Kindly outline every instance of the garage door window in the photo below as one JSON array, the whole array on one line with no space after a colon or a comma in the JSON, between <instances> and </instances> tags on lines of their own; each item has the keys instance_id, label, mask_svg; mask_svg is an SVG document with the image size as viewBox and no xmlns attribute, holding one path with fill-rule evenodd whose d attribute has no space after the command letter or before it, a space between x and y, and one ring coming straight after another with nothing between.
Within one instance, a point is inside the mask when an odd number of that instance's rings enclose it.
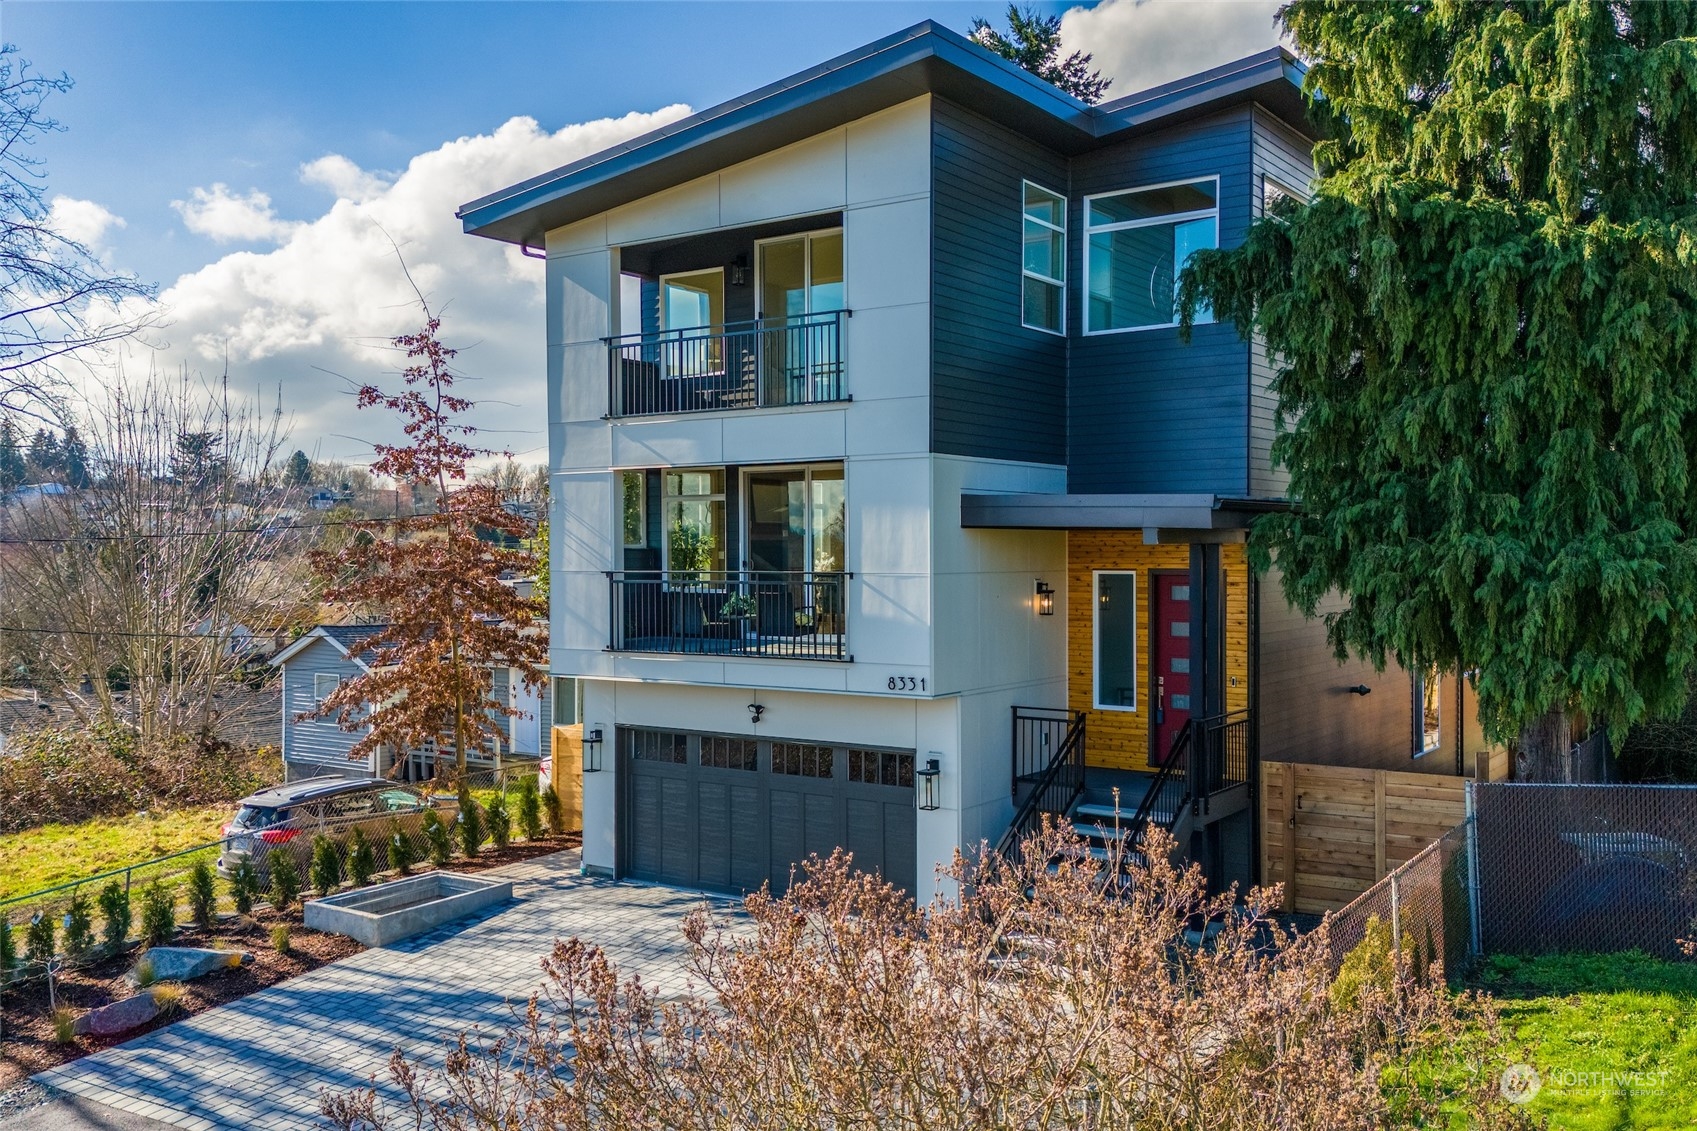
<instances>
[{"instance_id":1,"label":"garage door window","mask_svg":"<svg viewBox=\"0 0 1697 1131\"><path fill-rule=\"evenodd\" d=\"M867 784L912 788L913 784L914 755L894 752L854 749L849 749L847 753L849 781Z\"/></svg>"},{"instance_id":2,"label":"garage door window","mask_svg":"<svg viewBox=\"0 0 1697 1131\"><path fill-rule=\"evenodd\" d=\"M629 730L632 757L639 760L662 762L681 765L688 763L688 734L650 730Z\"/></svg>"},{"instance_id":3,"label":"garage door window","mask_svg":"<svg viewBox=\"0 0 1697 1131\"><path fill-rule=\"evenodd\" d=\"M758 771L758 744L752 740L718 736L702 736L701 741L701 765L705 767L747 771Z\"/></svg>"},{"instance_id":4,"label":"garage door window","mask_svg":"<svg viewBox=\"0 0 1697 1131\"><path fill-rule=\"evenodd\" d=\"M773 772L778 774L828 779L834 776L834 749L826 746L792 743L773 743Z\"/></svg>"}]
</instances>

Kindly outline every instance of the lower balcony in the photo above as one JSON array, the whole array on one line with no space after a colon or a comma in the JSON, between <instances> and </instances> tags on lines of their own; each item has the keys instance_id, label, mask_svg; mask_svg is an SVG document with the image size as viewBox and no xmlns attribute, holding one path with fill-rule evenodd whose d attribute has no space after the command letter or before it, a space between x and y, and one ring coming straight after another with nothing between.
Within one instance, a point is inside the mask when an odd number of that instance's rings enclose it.
<instances>
[{"instance_id":1,"label":"lower balcony","mask_svg":"<svg viewBox=\"0 0 1697 1131\"><path fill-rule=\"evenodd\" d=\"M609 573L612 629L609 647L612 651L837 661L849 660L846 635L846 581L853 575L841 572L699 571L666 573L650 571L617 571Z\"/></svg>"}]
</instances>

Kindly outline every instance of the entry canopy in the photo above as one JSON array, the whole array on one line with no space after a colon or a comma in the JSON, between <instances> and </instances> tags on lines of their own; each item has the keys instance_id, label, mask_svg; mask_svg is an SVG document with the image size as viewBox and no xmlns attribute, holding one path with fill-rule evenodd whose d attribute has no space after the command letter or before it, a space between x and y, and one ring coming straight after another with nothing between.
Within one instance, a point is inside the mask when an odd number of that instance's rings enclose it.
<instances>
[{"instance_id":1,"label":"entry canopy","mask_svg":"<svg viewBox=\"0 0 1697 1131\"><path fill-rule=\"evenodd\" d=\"M1205 494L963 494L961 506L962 527L985 529L1143 529L1146 542L1240 541L1257 515L1293 508L1292 501L1278 498L1236 498Z\"/></svg>"}]
</instances>

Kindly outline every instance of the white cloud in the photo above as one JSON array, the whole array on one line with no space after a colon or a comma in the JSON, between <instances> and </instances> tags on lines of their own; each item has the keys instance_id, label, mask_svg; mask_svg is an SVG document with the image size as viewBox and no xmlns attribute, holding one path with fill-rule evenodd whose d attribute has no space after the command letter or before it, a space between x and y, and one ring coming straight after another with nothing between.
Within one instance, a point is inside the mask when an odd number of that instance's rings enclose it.
<instances>
[{"instance_id":1,"label":"white cloud","mask_svg":"<svg viewBox=\"0 0 1697 1131\"><path fill-rule=\"evenodd\" d=\"M1281 37L1272 20L1282 0L1107 0L1095 8L1074 8L1063 14L1061 35L1066 49L1093 52L1093 65L1114 80L1106 99L1128 95L1275 46Z\"/></svg>"},{"instance_id":2,"label":"white cloud","mask_svg":"<svg viewBox=\"0 0 1697 1131\"><path fill-rule=\"evenodd\" d=\"M282 243L301 227L301 223L282 220L274 212L269 194L254 188L245 195L235 193L222 183L215 183L210 189L194 187L189 201L174 200L171 205L182 217L185 225L190 231L221 243L236 242Z\"/></svg>"},{"instance_id":3,"label":"white cloud","mask_svg":"<svg viewBox=\"0 0 1697 1131\"><path fill-rule=\"evenodd\" d=\"M301 166L301 180L305 183L326 188L339 198L363 203L380 195L390 187L390 181L381 176L359 168L353 161L339 154L329 154Z\"/></svg>"},{"instance_id":4,"label":"white cloud","mask_svg":"<svg viewBox=\"0 0 1697 1131\"><path fill-rule=\"evenodd\" d=\"M93 250L99 251L109 228L126 228L125 220L96 202L59 195L51 200L47 224L55 233Z\"/></svg>"},{"instance_id":5,"label":"white cloud","mask_svg":"<svg viewBox=\"0 0 1697 1131\"><path fill-rule=\"evenodd\" d=\"M398 439L398 428L377 410L355 411L348 382L393 383L398 365L386 342L420 324L417 301L395 255L398 244L413 278L443 320L444 339L463 348L458 369L476 380L463 388L479 404L474 419L486 445L522 453L529 462L545 459L545 328L543 316L543 265L512 247L465 235L454 214L459 205L667 123L690 112L684 105L546 130L528 117L513 118L489 134L458 138L413 158L392 180L373 175L338 154L312 162L300 170L303 180L335 190L338 199L319 217L294 224L276 219L266 194L256 190L241 198L219 185L180 208L192 229L214 232L272 233L276 248L236 251L176 280L159 296L166 324L150 336L161 354L130 359L126 365L169 372L179 363L212 376L227 364L233 386L281 393L285 412L293 416L290 445L330 458L369 459L369 441Z\"/></svg>"}]
</instances>

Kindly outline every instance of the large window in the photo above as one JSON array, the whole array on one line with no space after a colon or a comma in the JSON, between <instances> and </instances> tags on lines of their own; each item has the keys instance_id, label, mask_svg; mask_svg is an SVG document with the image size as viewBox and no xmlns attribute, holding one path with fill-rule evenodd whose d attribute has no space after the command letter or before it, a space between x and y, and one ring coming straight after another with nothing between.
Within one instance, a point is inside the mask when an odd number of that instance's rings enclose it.
<instances>
[{"instance_id":1,"label":"large window","mask_svg":"<svg viewBox=\"0 0 1697 1131\"><path fill-rule=\"evenodd\" d=\"M846 501L843 465L830 464L787 468L758 468L745 470L746 496L747 563L753 570L789 573L836 573L846 570Z\"/></svg>"},{"instance_id":2,"label":"large window","mask_svg":"<svg viewBox=\"0 0 1697 1131\"><path fill-rule=\"evenodd\" d=\"M1137 620L1136 577L1134 572L1101 571L1094 573L1094 610L1093 614L1095 666L1094 707L1104 710L1136 711L1137 702Z\"/></svg>"},{"instance_id":3,"label":"large window","mask_svg":"<svg viewBox=\"0 0 1697 1131\"><path fill-rule=\"evenodd\" d=\"M723 469L669 469L663 473L663 524L665 569L674 577L707 579L706 574L725 570L726 525Z\"/></svg>"},{"instance_id":4,"label":"large window","mask_svg":"<svg viewBox=\"0 0 1697 1131\"><path fill-rule=\"evenodd\" d=\"M1176 321L1176 284L1179 273L1195 251L1218 246L1218 179L1201 180L1086 197L1086 333L1101 333L1175 325Z\"/></svg>"},{"instance_id":5,"label":"large window","mask_svg":"<svg viewBox=\"0 0 1697 1131\"><path fill-rule=\"evenodd\" d=\"M1022 322L1026 327L1064 334L1066 232L1066 198L1029 182L1023 182Z\"/></svg>"},{"instance_id":6,"label":"large window","mask_svg":"<svg viewBox=\"0 0 1697 1131\"><path fill-rule=\"evenodd\" d=\"M621 473L623 546L627 548L640 548L647 546L645 473L641 471L626 471Z\"/></svg>"},{"instance_id":7,"label":"large window","mask_svg":"<svg viewBox=\"0 0 1697 1131\"><path fill-rule=\"evenodd\" d=\"M660 283L660 310L663 336L660 355L664 373L669 376L688 377L712 375L723 371L723 339L719 337L724 321L724 273L722 267L709 270L662 276Z\"/></svg>"}]
</instances>

